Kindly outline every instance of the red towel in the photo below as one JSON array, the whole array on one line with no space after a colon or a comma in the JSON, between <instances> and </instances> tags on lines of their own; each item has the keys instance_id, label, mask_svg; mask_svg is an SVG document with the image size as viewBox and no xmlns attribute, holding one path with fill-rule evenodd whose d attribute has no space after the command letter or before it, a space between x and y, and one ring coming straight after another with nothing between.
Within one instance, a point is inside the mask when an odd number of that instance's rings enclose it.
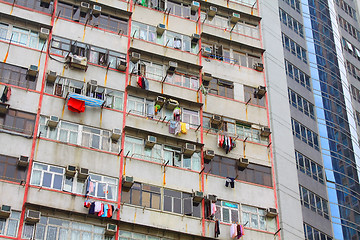
<instances>
[{"instance_id":1,"label":"red towel","mask_svg":"<svg viewBox=\"0 0 360 240\"><path fill-rule=\"evenodd\" d=\"M85 101L80 100L72 98L71 97L68 101L68 110L74 112L81 113L79 112L84 112L85 110Z\"/></svg>"},{"instance_id":2,"label":"red towel","mask_svg":"<svg viewBox=\"0 0 360 240\"><path fill-rule=\"evenodd\" d=\"M139 76L138 79L137 83L141 89L142 87L143 89L143 81L141 76Z\"/></svg>"}]
</instances>

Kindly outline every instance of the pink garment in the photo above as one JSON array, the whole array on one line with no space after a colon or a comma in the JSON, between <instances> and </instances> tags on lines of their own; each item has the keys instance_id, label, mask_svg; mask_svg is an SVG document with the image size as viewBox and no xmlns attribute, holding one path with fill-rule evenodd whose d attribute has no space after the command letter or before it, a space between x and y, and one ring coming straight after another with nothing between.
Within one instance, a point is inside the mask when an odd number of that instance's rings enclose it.
<instances>
[{"instance_id":1,"label":"pink garment","mask_svg":"<svg viewBox=\"0 0 360 240\"><path fill-rule=\"evenodd\" d=\"M6 96L8 102L10 100L11 92L11 87L8 87L7 95Z\"/></svg>"},{"instance_id":2,"label":"pink garment","mask_svg":"<svg viewBox=\"0 0 360 240\"><path fill-rule=\"evenodd\" d=\"M216 204L215 203L211 203L211 215L215 215L216 211Z\"/></svg>"},{"instance_id":3,"label":"pink garment","mask_svg":"<svg viewBox=\"0 0 360 240\"><path fill-rule=\"evenodd\" d=\"M237 237L237 225L235 224L231 224L230 229L230 235L231 239L233 239Z\"/></svg>"},{"instance_id":4,"label":"pink garment","mask_svg":"<svg viewBox=\"0 0 360 240\"><path fill-rule=\"evenodd\" d=\"M94 190L94 183L91 181L90 180L89 187L89 191L91 194Z\"/></svg>"},{"instance_id":5,"label":"pink garment","mask_svg":"<svg viewBox=\"0 0 360 240\"><path fill-rule=\"evenodd\" d=\"M95 202L95 205L94 212L97 213L101 211L102 205L101 207L102 203L100 202Z\"/></svg>"},{"instance_id":6,"label":"pink garment","mask_svg":"<svg viewBox=\"0 0 360 240\"><path fill-rule=\"evenodd\" d=\"M100 216L104 214L104 204L103 203L99 203L101 204L100 212L99 210L98 216Z\"/></svg>"}]
</instances>

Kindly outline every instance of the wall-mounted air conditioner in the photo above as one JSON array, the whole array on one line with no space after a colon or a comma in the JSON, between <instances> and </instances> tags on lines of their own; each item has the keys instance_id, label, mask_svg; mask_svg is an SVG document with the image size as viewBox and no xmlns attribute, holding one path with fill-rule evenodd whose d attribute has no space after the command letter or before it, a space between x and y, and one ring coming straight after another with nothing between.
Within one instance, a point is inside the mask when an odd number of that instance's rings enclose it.
<instances>
[{"instance_id":1,"label":"wall-mounted air conditioner","mask_svg":"<svg viewBox=\"0 0 360 240\"><path fill-rule=\"evenodd\" d=\"M261 136L268 137L269 137L269 136L271 133L270 128L266 127L262 127L261 130Z\"/></svg>"},{"instance_id":2,"label":"wall-mounted air conditioner","mask_svg":"<svg viewBox=\"0 0 360 240\"><path fill-rule=\"evenodd\" d=\"M50 29L44 28L40 28L39 37L40 39L44 39L44 40L48 38L50 33Z\"/></svg>"},{"instance_id":3,"label":"wall-mounted air conditioner","mask_svg":"<svg viewBox=\"0 0 360 240\"><path fill-rule=\"evenodd\" d=\"M202 81L206 83L210 82L210 81L213 79L212 74L204 72L202 74Z\"/></svg>"},{"instance_id":4,"label":"wall-mounted air conditioner","mask_svg":"<svg viewBox=\"0 0 360 240\"><path fill-rule=\"evenodd\" d=\"M117 141L118 141L121 136L121 130L116 128L112 130L112 134L111 136L112 140Z\"/></svg>"},{"instance_id":5,"label":"wall-mounted air conditioner","mask_svg":"<svg viewBox=\"0 0 360 240\"><path fill-rule=\"evenodd\" d=\"M57 77L57 73L54 71L52 71L48 70L46 74L46 78L47 82L52 83L54 83Z\"/></svg>"},{"instance_id":6,"label":"wall-mounted air conditioner","mask_svg":"<svg viewBox=\"0 0 360 240\"><path fill-rule=\"evenodd\" d=\"M90 4L86 2L81 2L80 5L80 12L84 14L85 16L87 12L88 13L90 9Z\"/></svg>"},{"instance_id":7,"label":"wall-mounted air conditioner","mask_svg":"<svg viewBox=\"0 0 360 240\"><path fill-rule=\"evenodd\" d=\"M200 39L200 35L199 34L193 33L191 38L191 42L194 44L198 43L199 39Z\"/></svg>"},{"instance_id":8,"label":"wall-mounted air conditioner","mask_svg":"<svg viewBox=\"0 0 360 240\"><path fill-rule=\"evenodd\" d=\"M26 212L25 218L25 222L30 223L36 223L40 221L41 213L40 211L28 210Z\"/></svg>"},{"instance_id":9,"label":"wall-mounted air conditioner","mask_svg":"<svg viewBox=\"0 0 360 240\"><path fill-rule=\"evenodd\" d=\"M205 163L209 163L214 157L215 156L215 152L212 150L208 150L210 149L204 151L204 161Z\"/></svg>"},{"instance_id":10,"label":"wall-mounted air conditioner","mask_svg":"<svg viewBox=\"0 0 360 240\"><path fill-rule=\"evenodd\" d=\"M258 98L261 99L263 96L264 98L264 96L266 92L266 87L264 86L258 86L255 90L255 91L254 95Z\"/></svg>"},{"instance_id":11,"label":"wall-mounted air conditioner","mask_svg":"<svg viewBox=\"0 0 360 240\"><path fill-rule=\"evenodd\" d=\"M167 71L168 73L173 74L178 66L177 62L169 61L169 65Z\"/></svg>"},{"instance_id":12,"label":"wall-mounted air conditioner","mask_svg":"<svg viewBox=\"0 0 360 240\"><path fill-rule=\"evenodd\" d=\"M132 52L130 56L130 61L131 61L135 63L139 61L141 56L141 54L136 52Z\"/></svg>"},{"instance_id":13,"label":"wall-mounted air conditioner","mask_svg":"<svg viewBox=\"0 0 360 240\"><path fill-rule=\"evenodd\" d=\"M127 66L127 62L124 60L119 60L117 63L117 69L121 71L125 71Z\"/></svg>"},{"instance_id":14,"label":"wall-mounted air conditioner","mask_svg":"<svg viewBox=\"0 0 360 240\"><path fill-rule=\"evenodd\" d=\"M196 150L196 146L195 144L187 143L186 143L183 149L183 153L184 155L191 156Z\"/></svg>"},{"instance_id":15,"label":"wall-mounted air conditioner","mask_svg":"<svg viewBox=\"0 0 360 240\"><path fill-rule=\"evenodd\" d=\"M162 23L158 24L156 30L157 34L162 35L164 32L166 28L165 24L160 24Z\"/></svg>"},{"instance_id":16,"label":"wall-mounted air conditioner","mask_svg":"<svg viewBox=\"0 0 360 240\"><path fill-rule=\"evenodd\" d=\"M133 177L131 176L123 176L122 182L122 186L126 188L131 188L134 183Z\"/></svg>"},{"instance_id":17,"label":"wall-mounted air conditioner","mask_svg":"<svg viewBox=\"0 0 360 240\"><path fill-rule=\"evenodd\" d=\"M21 167L27 167L29 163L29 157L25 156L20 156L17 161L17 165Z\"/></svg>"},{"instance_id":18,"label":"wall-mounted air conditioner","mask_svg":"<svg viewBox=\"0 0 360 240\"><path fill-rule=\"evenodd\" d=\"M112 224L108 223L106 226L105 233L105 235L113 236L115 235L117 230L117 226L116 224Z\"/></svg>"},{"instance_id":19,"label":"wall-mounted air conditioner","mask_svg":"<svg viewBox=\"0 0 360 240\"><path fill-rule=\"evenodd\" d=\"M8 110L10 105L5 103L0 102L0 114L6 114Z\"/></svg>"},{"instance_id":20,"label":"wall-mounted air conditioner","mask_svg":"<svg viewBox=\"0 0 360 240\"><path fill-rule=\"evenodd\" d=\"M218 125L220 125L222 122L222 117L218 115L212 115L211 119L210 120L211 124Z\"/></svg>"},{"instance_id":21,"label":"wall-mounted air conditioner","mask_svg":"<svg viewBox=\"0 0 360 240\"><path fill-rule=\"evenodd\" d=\"M191 11L197 11L200 6L200 3L196 1L192 1L191 7Z\"/></svg>"},{"instance_id":22,"label":"wall-mounted air conditioner","mask_svg":"<svg viewBox=\"0 0 360 240\"><path fill-rule=\"evenodd\" d=\"M203 47L202 50L202 56L206 57L210 57L212 54L212 49L209 47Z\"/></svg>"},{"instance_id":23,"label":"wall-mounted air conditioner","mask_svg":"<svg viewBox=\"0 0 360 240\"><path fill-rule=\"evenodd\" d=\"M151 148L156 144L157 140L158 139L154 136L149 135L145 141L145 147L150 148Z\"/></svg>"},{"instance_id":24,"label":"wall-mounted air conditioner","mask_svg":"<svg viewBox=\"0 0 360 240\"><path fill-rule=\"evenodd\" d=\"M215 16L217 12L217 8L213 6L210 6L208 13L207 12L208 17L214 17Z\"/></svg>"},{"instance_id":25,"label":"wall-mounted air conditioner","mask_svg":"<svg viewBox=\"0 0 360 240\"><path fill-rule=\"evenodd\" d=\"M237 161L237 165L239 168L243 168L241 169L247 168L247 167L249 164L249 160L246 158L239 158Z\"/></svg>"},{"instance_id":26,"label":"wall-mounted air conditioner","mask_svg":"<svg viewBox=\"0 0 360 240\"><path fill-rule=\"evenodd\" d=\"M5 205L1 205L0 212L0 217L3 218L8 218L10 216L11 212L11 206Z\"/></svg>"},{"instance_id":27,"label":"wall-mounted air conditioner","mask_svg":"<svg viewBox=\"0 0 360 240\"><path fill-rule=\"evenodd\" d=\"M204 198L204 193L200 191L195 191L193 194L193 201L197 203L200 203Z\"/></svg>"},{"instance_id":28,"label":"wall-mounted air conditioner","mask_svg":"<svg viewBox=\"0 0 360 240\"><path fill-rule=\"evenodd\" d=\"M277 209L275 208L267 208L266 211L266 215L267 217L271 217L272 218L277 216L278 214Z\"/></svg>"},{"instance_id":29,"label":"wall-mounted air conditioner","mask_svg":"<svg viewBox=\"0 0 360 240\"><path fill-rule=\"evenodd\" d=\"M232 13L231 18L230 16L230 21L233 23L237 23L240 19L240 14L238 13Z\"/></svg>"},{"instance_id":30,"label":"wall-mounted air conditioner","mask_svg":"<svg viewBox=\"0 0 360 240\"><path fill-rule=\"evenodd\" d=\"M100 15L102 7L101 9L101 6L97 5L93 5L92 11L92 15L95 15L93 16L98 17Z\"/></svg>"},{"instance_id":31,"label":"wall-mounted air conditioner","mask_svg":"<svg viewBox=\"0 0 360 240\"><path fill-rule=\"evenodd\" d=\"M88 177L89 173L89 170L86 168L80 168L78 172L78 173L77 177L82 180L84 180Z\"/></svg>"},{"instance_id":32,"label":"wall-mounted air conditioner","mask_svg":"<svg viewBox=\"0 0 360 240\"><path fill-rule=\"evenodd\" d=\"M65 172L66 176L70 177L74 177L76 173L76 166L70 165L69 164L66 168Z\"/></svg>"},{"instance_id":33,"label":"wall-mounted air conditioner","mask_svg":"<svg viewBox=\"0 0 360 240\"><path fill-rule=\"evenodd\" d=\"M208 194L207 197L208 200L214 203L217 202L217 196L212 194Z\"/></svg>"},{"instance_id":34,"label":"wall-mounted air conditioner","mask_svg":"<svg viewBox=\"0 0 360 240\"><path fill-rule=\"evenodd\" d=\"M49 117L50 118L46 120L46 126L50 127L51 128L56 128L59 122L59 117L52 115Z\"/></svg>"},{"instance_id":35,"label":"wall-mounted air conditioner","mask_svg":"<svg viewBox=\"0 0 360 240\"><path fill-rule=\"evenodd\" d=\"M253 67L254 67L255 70L259 71L263 71L264 69L264 67L262 63L255 63Z\"/></svg>"},{"instance_id":36,"label":"wall-mounted air conditioner","mask_svg":"<svg viewBox=\"0 0 360 240\"><path fill-rule=\"evenodd\" d=\"M69 55L67 59L67 63L68 62L70 67L75 69L84 70L86 71L88 66L88 61L86 57L83 57L75 55Z\"/></svg>"},{"instance_id":37,"label":"wall-mounted air conditioner","mask_svg":"<svg viewBox=\"0 0 360 240\"><path fill-rule=\"evenodd\" d=\"M27 75L29 76L36 77L39 71L38 68L38 66L34 65L30 65L27 71Z\"/></svg>"}]
</instances>

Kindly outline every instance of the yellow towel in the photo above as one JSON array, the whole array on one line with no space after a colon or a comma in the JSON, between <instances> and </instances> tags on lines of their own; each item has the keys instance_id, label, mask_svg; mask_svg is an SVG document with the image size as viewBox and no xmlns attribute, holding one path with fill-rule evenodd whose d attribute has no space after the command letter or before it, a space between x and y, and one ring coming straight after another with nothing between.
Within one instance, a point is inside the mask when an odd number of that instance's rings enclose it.
<instances>
[{"instance_id":1,"label":"yellow towel","mask_svg":"<svg viewBox=\"0 0 360 240\"><path fill-rule=\"evenodd\" d=\"M180 123L181 125L181 133L186 134L187 132L186 125L187 124L182 122Z\"/></svg>"}]
</instances>

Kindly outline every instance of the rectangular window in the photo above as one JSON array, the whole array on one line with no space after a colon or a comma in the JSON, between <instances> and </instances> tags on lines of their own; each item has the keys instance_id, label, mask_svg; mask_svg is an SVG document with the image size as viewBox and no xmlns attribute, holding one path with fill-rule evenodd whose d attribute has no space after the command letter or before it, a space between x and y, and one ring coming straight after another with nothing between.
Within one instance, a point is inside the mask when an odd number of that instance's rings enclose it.
<instances>
[{"instance_id":1,"label":"rectangular window","mask_svg":"<svg viewBox=\"0 0 360 240\"><path fill-rule=\"evenodd\" d=\"M267 229L266 214L264 209L243 205L241 206L242 220L242 225L245 225L251 228L258 229L266 231Z\"/></svg>"},{"instance_id":2,"label":"rectangular window","mask_svg":"<svg viewBox=\"0 0 360 240\"><path fill-rule=\"evenodd\" d=\"M18 182L25 181L26 177L27 169L26 167L21 167L17 166L17 162L18 158L8 156L0 154L0 179L3 179L9 181Z\"/></svg>"},{"instance_id":3,"label":"rectangular window","mask_svg":"<svg viewBox=\"0 0 360 240\"><path fill-rule=\"evenodd\" d=\"M18 227L21 214L20 212L14 211L12 210L9 218L0 218L0 235L11 237L16 237L17 235Z\"/></svg>"},{"instance_id":4,"label":"rectangular window","mask_svg":"<svg viewBox=\"0 0 360 240\"><path fill-rule=\"evenodd\" d=\"M244 101L246 102L250 101L248 102L255 105L257 105L265 107L265 97L262 97L260 100L259 98L255 96L255 91L256 89L252 87L244 85Z\"/></svg>"},{"instance_id":5,"label":"rectangular window","mask_svg":"<svg viewBox=\"0 0 360 240\"><path fill-rule=\"evenodd\" d=\"M220 200L219 199L216 203L216 209L215 218L221 221L221 222L230 223L238 223L239 221L239 204L235 203L228 202Z\"/></svg>"},{"instance_id":6,"label":"rectangular window","mask_svg":"<svg viewBox=\"0 0 360 240\"><path fill-rule=\"evenodd\" d=\"M118 181L117 179L103 176L94 174L89 174L92 183L94 187L93 186L93 191L89 191L89 195L98 198L103 198L109 200L116 201L117 197L117 191Z\"/></svg>"},{"instance_id":7,"label":"rectangular window","mask_svg":"<svg viewBox=\"0 0 360 240\"><path fill-rule=\"evenodd\" d=\"M316 148L314 149L319 150L318 139L318 135L311 130L306 127L298 122L296 120L292 119L292 127L293 135L300 139L311 147Z\"/></svg>"},{"instance_id":8,"label":"rectangular window","mask_svg":"<svg viewBox=\"0 0 360 240\"><path fill-rule=\"evenodd\" d=\"M303 193L300 195L301 199L300 198L302 205L303 205L308 208L317 213L327 219L329 219L328 212L328 204L327 200L324 199L307 189L300 185L299 186L299 191Z\"/></svg>"},{"instance_id":9,"label":"rectangular window","mask_svg":"<svg viewBox=\"0 0 360 240\"><path fill-rule=\"evenodd\" d=\"M43 137L63 142L82 146L112 152L119 152L120 141L113 141L111 138L111 133L110 131L81 125L73 123L62 121L59 122L56 128L50 128L46 126L47 117L41 117L39 130Z\"/></svg>"},{"instance_id":10,"label":"rectangular window","mask_svg":"<svg viewBox=\"0 0 360 240\"><path fill-rule=\"evenodd\" d=\"M47 165L38 163L34 163L33 166L31 179L30 184L52 189L61 190L63 189L63 185L65 169L64 168Z\"/></svg>"},{"instance_id":11,"label":"rectangular window","mask_svg":"<svg viewBox=\"0 0 360 240\"><path fill-rule=\"evenodd\" d=\"M0 115L0 129L9 130L7 131L22 133L28 135L32 135L33 133L35 122L36 115L31 113L27 113L20 111L12 109L9 109L5 115Z\"/></svg>"},{"instance_id":12,"label":"rectangular window","mask_svg":"<svg viewBox=\"0 0 360 240\"><path fill-rule=\"evenodd\" d=\"M25 88L35 90L37 81L37 77L27 76L27 69L13 65L12 65L5 63L0 63L0 82L7 84L14 85Z\"/></svg>"}]
</instances>

